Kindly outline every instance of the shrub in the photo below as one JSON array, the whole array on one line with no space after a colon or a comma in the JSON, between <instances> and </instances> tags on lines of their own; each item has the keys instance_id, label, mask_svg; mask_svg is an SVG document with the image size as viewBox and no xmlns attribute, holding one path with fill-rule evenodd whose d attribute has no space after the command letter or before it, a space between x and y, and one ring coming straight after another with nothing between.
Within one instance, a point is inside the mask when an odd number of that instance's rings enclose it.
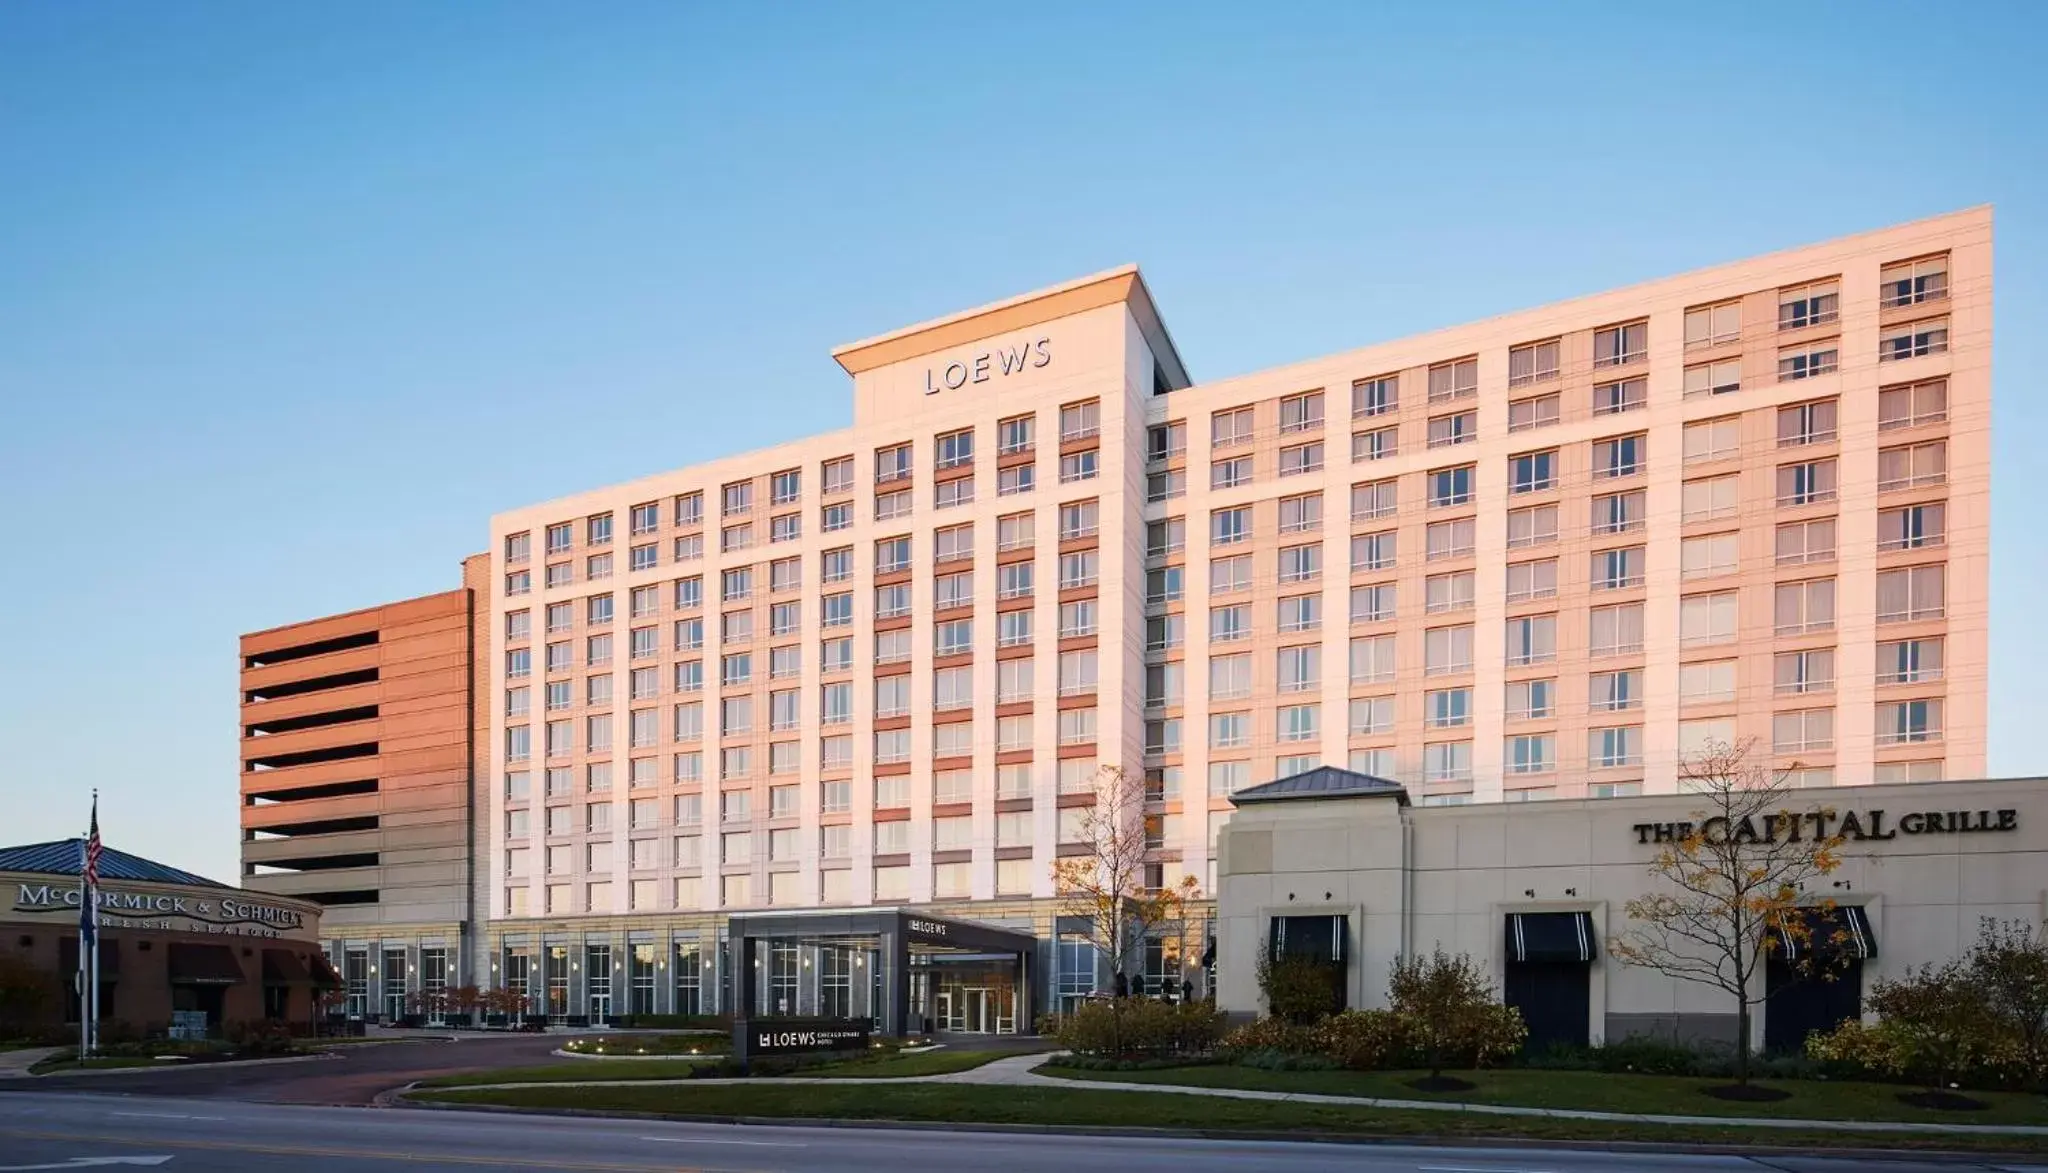
<instances>
[{"instance_id":1,"label":"shrub","mask_svg":"<svg viewBox=\"0 0 2048 1173\"><path fill-rule=\"evenodd\" d=\"M1170 1004L1142 999L1085 1002L1057 1022L1056 1036L1061 1045L1076 1054L1119 1057L1200 1055L1214 1049L1222 1033L1223 1016L1207 1003Z\"/></svg>"},{"instance_id":2,"label":"shrub","mask_svg":"<svg viewBox=\"0 0 2048 1173\"><path fill-rule=\"evenodd\" d=\"M1213 1056L1188 1056L1133 1058L1122 1058L1095 1055L1059 1054L1047 1060L1043 1066L1052 1066L1071 1070L1094 1071L1143 1071L1207 1065L1215 1061Z\"/></svg>"},{"instance_id":3,"label":"shrub","mask_svg":"<svg viewBox=\"0 0 2048 1173\"><path fill-rule=\"evenodd\" d=\"M618 1027L630 1029L705 1030L716 1030L730 1032L733 1020L727 1015L697 1014L629 1014L614 1016L612 1020Z\"/></svg>"},{"instance_id":4,"label":"shrub","mask_svg":"<svg viewBox=\"0 0 2048 1173\"><path fill-rule=\"evenodd\" d=\"M223 1037L237 1054L248 1056L282 1055L296 1052L299 1048L288 1025L282 1022L260 1019L231 1021L224 1026Z\"/></svg>"},{"instance_id":5,"label":"shrub","mask_svg":"<svg viewBox=\"0 0 2048 1173\"><path fill-rule=\"evenodd\" d=\"M1218 1050L1227 1056L1235 1058L1256 1054L1314 1054L1314 1039L1308 1028L1279 1017L1267 1017L1248 1023L1229 1032L1219 1043Z\"/></svg>"},{"instance_id":6,"label":"shrub","mask_svg":"<svg viewBox=\"0 0 2048 1173\"><path fill-rule=\"evenodd\" d=\"M1715 1057L1712 1051L1666 1039L1643 1036L1630 1036L1624 1039L1597 1046L1554 1044L1523 1058L1523 1064L1531 1068L1667 1075L1693 1074L1703 1060Z\"/></svg>"},{"instance_id":7,"label":"shrub","mask_svg":"<svg viewBox=\"0 0 2048 1173\"><path fill-rule=\"evenodd\" d=\"M2037 937L2032 926L2022 920L2000 922L1986 917L1980 925L1979 938L1968 956L1969 969L2008 1040L2013 1064L2026 1083L2037 1086L2048 1077L2048 942Z\"/></svg>"},{"instance_id":8,"label":"shrub","mask_svg":"<svg viewBox=\"0 0 2048 1173\"><path fill-rule=\"evenodd\" d=\"M1493 988L1469 956L1461 954L1454 957L1437 948L1429 957L1397 957L1389 977L1389 996L1393 1012L1401 1021L1431 1075L1439 1075L1447 1065L1478 1066L1517 1052L1528 1034L1518 1011L1495 1001Z\"/></svg>"},{"instance_id":9,"label":"shrub","mask_svg":"<svg viewBox=\"0 0 2048 1173\"><path fill-rule=\"evenodd\" d=\"M22 958L0 955L0 1037L28 1036L41 1029L55 1026L62 990L56 978Z\"/></svg>"},{"instance_id":10,"label":"shrub","mask_svg":"<svg viewBox=\"0 0 2048 1173\"><path fill-rule=\"evenodd\" d=\"M1329 1017L1307 1029L1307 1040L1314 1053L1329 1060L1335 1065L1354 1070L1372 1070L1395 1065L1413 1049L1408 1023L1392 1011L1380 1009L1346 1011Z\"/></svg>"},{"instance_id":11,"label":"shrub","mask_svg":"<svg viewBox=\"0 0 2048 1173\"><path fill-rule=\"evenodd\" d=\"M1880 1017L1879 1032L1888 1037L1903 1071L1933 1088L1942 1088L1960 1076L2011 1064L2014 1052L1992 1009L1986 987L1963 960L1924 965L1895 980L1878 980L1872 988L1868 1004Z\"/></svg>"},{"instance_id":12,"label":"shrub","mask_svg":"<svg viewBox=\"0 0 2048 1173\"><path fill-rule=\"evenodd\" d=\"M1271 1015L1304 1024L1336 1011L1341 1003L1340 996L1344 972L1342 966L1330 961L1298 955L1274 956L1269 948L1262 948L1255 963L1255 976Z\"/></svg>"}]
</instances>

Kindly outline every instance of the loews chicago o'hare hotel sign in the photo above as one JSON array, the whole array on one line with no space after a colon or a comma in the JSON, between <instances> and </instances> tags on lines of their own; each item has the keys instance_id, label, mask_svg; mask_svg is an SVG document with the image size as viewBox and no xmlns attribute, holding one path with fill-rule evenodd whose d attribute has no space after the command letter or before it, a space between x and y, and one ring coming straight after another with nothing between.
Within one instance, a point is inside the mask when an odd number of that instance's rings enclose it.
<instances>
[{"instance_id":1,"label":"loews chicago o'hare hotel sign","mask_svg":"<svg viewBox=\"0 0 2048 1173\"><path fill-rule=\"evenodd\" d=\"M1051 338L1047 336L1004 343L925 370L924 393L930 396L946 390L954 390L1048 366L1052 360Z\"/></svg>"},{"instance_id":2,"label":"loews chicago o'hare hotel sign","mask_svg":"<svg viewBox=\"0 0 2048 1173\"><path fill-rule=\"evenodd\" d=\"M99 923L101 928L163 930L274 938L305 927L305 918L299 910L250 901L230 889L217 896L183 895L109 887L98 890ZM75 921L83 898L81 886L17 881L13 912L34 914L63 913Z\"/></svg>"}]
</instances>

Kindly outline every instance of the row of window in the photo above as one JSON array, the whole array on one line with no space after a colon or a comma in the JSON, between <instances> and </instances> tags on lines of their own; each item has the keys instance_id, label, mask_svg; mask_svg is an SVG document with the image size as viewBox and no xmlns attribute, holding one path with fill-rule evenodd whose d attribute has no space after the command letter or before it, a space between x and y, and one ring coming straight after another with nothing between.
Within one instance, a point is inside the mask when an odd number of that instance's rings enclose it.
<instances>
[{"instance_id":1,"label":"row of window","mask_svg":"<svg viewBox=\"0 0 2048 1173\"><path fill-rule=\"evenodd\" d=\"M545 915L598 914L634 911L692 910L706 907L707 895L714 896L720 909L854 904L853 871L842 867L816 872L770 871L765 890L748 874L678 877L666 882L651 878L634 878L625 885L626 903L622 904L611 880L595 880L584 883L550 882L541 886ZM998 896L1029 896L1035 880L1046 872L1044 864L1028 859L996 860L994 893ZM911 868L907 865L885 865L872 868L872 902L879 904L905 903L911 898ZM971 894L971 864L946 862L929 868L933 899L968 899ZM521 882L504 888L505 907L510 918L534 915L530 885ZM1092 973L1087 988L1095 988Z\"/></svg>"}]
</instances>

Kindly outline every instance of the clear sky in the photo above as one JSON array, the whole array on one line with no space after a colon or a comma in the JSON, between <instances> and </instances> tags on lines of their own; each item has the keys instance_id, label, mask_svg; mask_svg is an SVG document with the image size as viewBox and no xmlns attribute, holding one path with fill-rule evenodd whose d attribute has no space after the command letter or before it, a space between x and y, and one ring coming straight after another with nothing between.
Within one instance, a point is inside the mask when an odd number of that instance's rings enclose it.
<instances>
[{"instance_id":1,"label":"clear sky","mask_svg":"<svg viewBox=\"0 0 2048 1173\"><path fill-rule=\"evenodd\" d=\"M1998 212L1991 768L1997 773L2048 772L2037 665L2048 661L2048 518L2025 473L2048 418L2037 387L2048 364L2048 88L2040 58L2048 5L2034 4L1066 4L108 3L23 0L0 6L0 512L6 524L0 844L78 834L95 785L109 843L229 881L236 875L237 634L458 585L458 558L483 547L491 512L845 424L851 401L830 346L1127 261L1139 262L1199 382L1987 201Z\"/></svg>"}]
</instances>

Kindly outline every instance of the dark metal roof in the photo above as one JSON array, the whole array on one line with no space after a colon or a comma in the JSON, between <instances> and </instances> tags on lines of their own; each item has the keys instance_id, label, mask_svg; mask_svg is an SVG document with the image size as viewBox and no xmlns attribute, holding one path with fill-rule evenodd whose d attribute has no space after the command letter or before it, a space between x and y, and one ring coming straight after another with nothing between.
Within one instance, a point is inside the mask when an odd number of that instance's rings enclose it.
<instances>
[{"instance_id":1,"label":"dark metal roof","mask_svg":"<svg viewBox=\"0 0 2048 1173\"><path fill-rule=\"evenodd\" d=\"M1409 798L1404 788L1389 780L1336 767L1320 766L1308 771L1237 791L1231 798L1233 805L1293 799L1323 799L1361 797L1393 797L1403 806L1409 805Z\"/></svg>"},{"instance_id":2,"label":"dark metal roof","mask_svg":"<svg viewBox=\"0 0 2048 1173\"><path fill-rule=\"evenodd\" d=\"M24 872L76 877L82 874L82 839L68 839L0 849L0 872ZM99 869L101 879L220 888L230 887L197 875L102 845Z\"/></svg>"}]
</instances>

